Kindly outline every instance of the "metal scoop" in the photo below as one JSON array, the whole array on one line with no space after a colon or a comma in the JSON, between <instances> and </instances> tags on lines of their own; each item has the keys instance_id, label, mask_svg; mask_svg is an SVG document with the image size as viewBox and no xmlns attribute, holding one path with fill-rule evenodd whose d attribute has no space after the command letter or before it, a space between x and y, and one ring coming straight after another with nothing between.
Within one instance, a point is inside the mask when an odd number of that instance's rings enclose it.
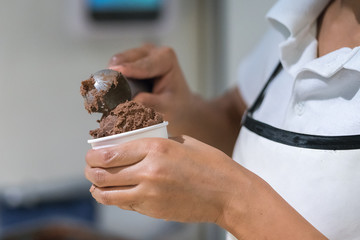
<instances>
[{"instance_id":1,"label":"metal scoop","mask_svg":"<svg viewBox=\"0 0 360 240\"><path fill-rule=\"evenodd\" d=\"M127 78L119 72L109 69L104 69L99 71L98 71L92 75L93 82L93 88L91 85L90 87L83 96L85 100L85 106L89 112L98 112L105 113L110 111L120 104L132 99L136 95L140 92L152 92L153 81L149 80L138 80Z\"/></svg>"}]
</instances>

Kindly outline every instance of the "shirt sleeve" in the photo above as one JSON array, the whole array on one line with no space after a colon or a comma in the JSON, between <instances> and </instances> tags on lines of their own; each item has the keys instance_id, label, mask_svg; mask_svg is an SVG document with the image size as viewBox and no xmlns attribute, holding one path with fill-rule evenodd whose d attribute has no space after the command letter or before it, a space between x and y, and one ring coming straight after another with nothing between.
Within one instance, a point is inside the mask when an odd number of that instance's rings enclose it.
<instances>
[{"instance_id":1,"label":"shirt sleeve","mask_svg":"<svg viewBox=\"0 0 360 240\"><path fill-rule=\"evenodd\" d=\"M248 107L250 107L263 87L280 60L279 55L279 45L282 40L284 40L283 36L273 29L269 29L259 43L255 48L239 65L237 75L237 86L242 97L246 103Z\"/></svg>"}]
</instances>

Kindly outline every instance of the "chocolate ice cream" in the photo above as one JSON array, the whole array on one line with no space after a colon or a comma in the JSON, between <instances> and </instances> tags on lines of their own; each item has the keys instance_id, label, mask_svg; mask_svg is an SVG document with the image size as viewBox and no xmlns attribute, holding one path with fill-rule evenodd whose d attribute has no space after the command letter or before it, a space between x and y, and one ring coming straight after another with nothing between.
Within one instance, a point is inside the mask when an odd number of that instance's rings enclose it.
<instances>
[{"instance_id":1,"label":"chocolate ice cream","mask_svg":"<svg viewBox=\"0 0 360 240\"><path fill-rule=\"evenodd\" d=\"M108 136L134 130L153 125L163 122L163 118L161 114L152 109L135 102L125 100L128 98L123 98L119 95L130 91L122 88L129 85L120 83L117 81L124 81L124 78L122 74L111 70L102 70L96 73L95 72L96 79L94 79L94 75L91 75L89 79L82 81L80 89L80 94L84 97L85 103L85 108L89 113L100 112L104 115L98 121L101 126L97 129L90 131L90 135L96 138ZM121 102L122 103L114 105L113 103L118 102L120 98ZM96 85L103 85L106 87L96 86Z\"/></svg>"},{"instance_id":2,"label":"chocolate ice cream","mask_svg":"<svg viewBox=\"0 0 360 240\"><path fill-rule=\"evenodd\" d=\"M163 122L163 116L151 108L146 107L140 104L133 101L127 101L126 103L120 104L113 110L108 114L104 114L98 122L100 123L100 128L90 131L90 135L94 137L94 138L98 138L112 135L117 134L150 126Z\"/></svg>"},{"instance_id":3,"label":"chocolate ice cream","mask_svg":"<svg viewBox=\"0 0 360 240\"><path fill-rule=\"evenodd\" d=\"M86 110L90 113L94 112L107 113L114 109L117 105L131 99L131 91L130 86L127 79L120 73L116 71L108 69L104 69L97 72L91 75L89 79L82 81L80 89L80 93L84 98L84 105Z\"/></svg>"}]
</instances>

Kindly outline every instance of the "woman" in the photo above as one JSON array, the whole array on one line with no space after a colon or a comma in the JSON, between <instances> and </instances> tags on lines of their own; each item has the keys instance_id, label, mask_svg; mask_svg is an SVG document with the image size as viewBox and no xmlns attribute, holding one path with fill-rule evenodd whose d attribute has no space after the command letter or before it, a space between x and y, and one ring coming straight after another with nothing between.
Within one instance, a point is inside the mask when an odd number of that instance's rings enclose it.
<instances>
[{"instance_id":1,"label":"woman","mask_svg":"<svg viewBox=\"0 0 360 240\"><path fill-rule=\"evenodd\" d=\"M134 99L163 113L168 122L171 136L184 135L173 139L143 139L123 144L113 148L89 151L86 157L87 165L85 174L94 185L90 191L98 202L136 211L152 217L185 222L213 222L224 228L238 239L355 239L360 237L360 174L360 120L360 52L360 2L356 0L307 0L301 1L281 0L268 12L268 18L273 27L266 35L255 51L240 65L238 87L229 91L219 99L206 101L190 92L182 73L173 50L164 47L158 48L148 45L116 55L110 60L110 67L130 77L144 79L156 77L153 93L141 93ZM243 126L239 135L240 121L243 116ZM229 157L234 150L233 159Z\"/></svg>"}]
</instances>

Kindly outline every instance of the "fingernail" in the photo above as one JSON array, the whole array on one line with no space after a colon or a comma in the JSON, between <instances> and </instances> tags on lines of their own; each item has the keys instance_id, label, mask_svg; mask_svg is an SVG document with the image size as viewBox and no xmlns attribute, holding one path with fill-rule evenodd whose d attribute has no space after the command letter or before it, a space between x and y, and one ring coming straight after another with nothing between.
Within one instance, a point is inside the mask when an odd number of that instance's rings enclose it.
<instances>
[{"instance_id":1,"label":"fingernail","mask_svg":"<svg viewBox=\"0 0 360 240\"><path fill-rule=\"evenodd\" d=\"M94 190L95 190L96 186L93 184L90 188L89 190L91 194Z\"/></svg>"},{"instance_id":2,"label":"fingernail","mask_svg":"<svg viewBox=\"0 0 360 240\"><path fill-rule=\"evenodd\" d=\"M118 57L116 56L114 56L110 59L109 64L110 65L116 65L118 62Z\"/></svg>"},{"instance_id":3,"label":"fingernail","mask_svg":"<svg viewBox=\"0 0 360 240\"><path fill-rule=\"evenodd\" d=\"M110 65L108 68L110 69L119 71L123 69L126 65L127 64L123 64L119 65Z\"/></svg>"}]
</instances>

